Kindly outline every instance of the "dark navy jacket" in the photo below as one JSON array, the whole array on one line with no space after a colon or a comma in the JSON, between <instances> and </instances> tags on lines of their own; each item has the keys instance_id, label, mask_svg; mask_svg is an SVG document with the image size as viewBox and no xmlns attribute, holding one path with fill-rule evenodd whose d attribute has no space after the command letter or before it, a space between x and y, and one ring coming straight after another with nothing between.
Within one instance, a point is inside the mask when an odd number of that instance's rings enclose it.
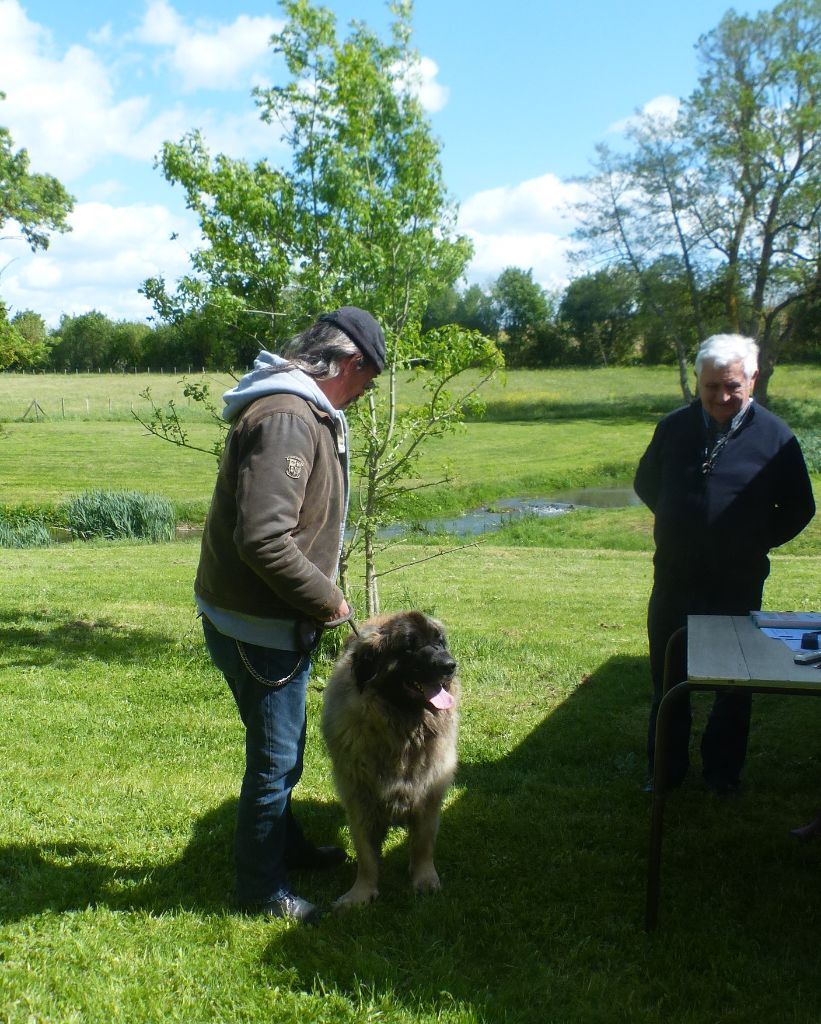
<instances>
[{"instance_id":1,"label":"dark navy jacket","mask_svg":"<svg viewBox=\"0 0 821 1024\"><path fill-rule=\"evenodd\" d=\"M636 493L655 514L655 581L691 585L708 584L711 576L763 582L769 572L768 552L797 535L813 517L815 508L811 484L800 446L785 422L754 402L739 429L729 440L708 475L702 471L708 441L702 404L697 400L689 406L669 414L658 425L651 442L639 464L634 483Z\"/></svg>"}]
</instances>

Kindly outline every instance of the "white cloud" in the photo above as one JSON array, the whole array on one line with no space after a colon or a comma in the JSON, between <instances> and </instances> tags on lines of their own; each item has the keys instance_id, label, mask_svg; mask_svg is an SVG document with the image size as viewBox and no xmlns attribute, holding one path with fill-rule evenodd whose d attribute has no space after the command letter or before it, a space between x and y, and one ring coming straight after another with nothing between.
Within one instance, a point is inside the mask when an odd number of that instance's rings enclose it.
<instances>
[{"instance_id":1,"label":"white cloud","mask_svg":"<svg viewBox=\"0 0 821 1024\"><path fill-rule=\"evenodd\" d=\"M160 46L176 46L185 35L185 29L183 21L179 14L164 0L153 0L148 3L142 23L135 33L135 37L141 41L150 44Z\"/></svg>"},{"instance_id":2,"label":"white cloud","mask_svg":"<svg viewBox=\"0 0 821 1024\"><path fill-rule=\"evenodd\" d=\"M567 231L573 205L580 200L584 193L583 186L565 182L552 174L546 174L536 178L530 179L513 186L505 186L480 192L469 198L461 207L460 222L463 226L483 231L491 231L516 227L526 234L542 230L556 233Z\"/></svg>"},{"instance_id":3,"label":"white cloud","mask_svg":"<svg viewBox=\"0 0 821 1024\"><path fill-rule=\"evenodd\" d=\"M146 133L153 139L159 136L159 130L152 133L148 97L136 95L118 102L115 98L111 71L91 49L72 45L62 55L56 54L50 34L29 20L16 0L0 0L0 65L3 69L3 87L8 97L2 105L2 122L8 126L16 145L27 148L34 169L57 173L61 179L69 183L92 167L102 155L123 154L149 160L154 154L137 149L147 142Z\"/></svg>"},{"instance_id":4,"label":"white cloud","mask_svg":"<svg viewBox=\"0 0 821 1024\"><path fill-rule=\"evenodd\" d=\"M247 87L258 78L261 66L270 60L269 38L283 27L283 21L265 16L256 17L241 15L229 24L202 22L190 27L165 0L153 0L149 4L143 21L135 36L141 42L170 50L169 61L185 90L239 88Z\"/></svg>"},{"instance_id":5,"label":"white cloud","mask_svg":"<svg viewBox=\"0 0 821 1024\"><path fill-rule=\"evenodd\" d=\"M88 37L90 42L96 45L110 45L114 39L113 29L110 22L100 27L97 31L90 32Z\"/></svg>"},{"instance_id":6,"label":"white cloud","mask_svg":"<svg viewBox=\"0 0 821 1024\"><path fill-rule=\"evenodd\" d=\"M50 32L28 19L18 0L0 0L0 66L3 70L1 86L8 96L0 107L2 123L8 126L16 145L28 149L33 169L56 174L69 186L106 157L122 157L144 163L152 162L166 139L176 140L194 125L202 129L210 148L237 156L256 155L278 143L273 132L261 123L249 97L246 112L238 115L218 109L193 110L176 101L160 109L149 94L119 94L119 68L111 55L112 45L104 46L105 59L88 47L72 45L63 53L56 52ZM245 86L260 80L262 56L277 22L269 18L238 17L230 26L216 26L212 34L188 29L174 11L161 1L150 5L144 24L146 36L156 43L165 40L173 46L173 60L189 88L206 83L216 89L246 73ZM127 56L132 72L146 60L137 52ZM129 82L140 77L132 73Z\"/></svg>"},{"instance_id":7,"label":"white cloud","mask_svg":"<svg viewBox=\"0 0 821 1024\"><path fill-rule=\"evenodd\" d=\"M207 146L211 153L238 154L248 158L259 158L265 156L276 158L278 152L284 153L287 148L278 125L263 122L255 108L242 114L226 116L205 125L204 134Z\"/></svg>"},{"instance_id":8,"label":"white cloud","mask_svg":"<svg viewBox=\"0 0 821 1024\"><path fill-rule=\"evenodd\" d=\"M3 66L4 80L10 75L14 77L15 71L26 60L26 54L41 47L49 46L51 42L50 33L43 27L29 20L17 0L0 0L0 46L3 57Z\"/></svg>"},{"instance_id":9,"label":"white cloud","mask_svg":"<svg viewBox=\"0 0 821 1024\"><path fill-rule=\"evenodd\" d=\"M411 93L416 95L424 109L430 113L434 113L442 109L446 104L449 98L449 89L435 80L439 72L439 68L435 61L427 57L421 57L418 61L408 68L406 72L399 76L398 88L407 87ZM391 70L395 73L401 71L401 65L395 63Z\"/></svg>"},{"instance_id":10,"label":"white cloud","mask_svg":"<svg viewBox=\"0 0 821 1024\"><path fill-rule=\"evenodd\" d=\"M649 117L657 121L673 123L679 112L681 101L674 96L662 94L648 101L638 113L613 123L606 130L611 134L623 134L643 116Z\"/></svg>"},{"instance_id":11,"label":"white cloud","mask_svg":"<svg viewBox=\"0 0 821 1024\"><path fill-rule=\"evenodd\" d=\"M72 233L55 237L46 252L31 254L20 245L17 259L7 267L2 279L2 293L12 312L30 308L42 314L50 325L56 325L61 313L76 314L96 309L114 318L143 319L151 313L150 303L136 290L145 278L161 274L172 281L188 271L188 254L201 241L192 215L175 215L161 205L138 204L118 206L97 202L79 203L71 216Z\"/></svg>"},{"instance_id":12,"label":"white cloud","mask_svg":"<svg viewBox=\"0 0 821 1024\"><path fill-rule=\"evenodd\" d=\"M438 66L431 58L421 57L418 69L419 79L419 99L424 109L432 113L439 111L446 105L449 97L449 89L435 80L440 70Z\"/></svg>"},{"instance_id":13,"label":"white cloud","mask_svg":"<svg viewBox=\"0 0 821 1024\"><path fill-rule=\"evenodd\" d=\"M206 88L222 88L234 85L245 85L250 75L264 59L270 56L269 42L271 35L281 27L282 23L267 17L250 17L242 15L229 25L219 27L215 34L194 33L179 44L174 53L174 66L180 74L187 89Z\"/></svg>"},{"instance_id":14,"label":"white cloud","mask_svg":"<svg viewBox=\"0 0 821 1024\"><path fill-rule=\"evenodd\" d=\"M566 285L570 277L568 256L573 246L569 239L546 233L527 235L509 234L483 235L468 231L468 235L474 243L475 253L467 274L468 280L485 286L506 268L515 267L525 270L532 269L533 279L548 291L558 290Z\"/></svg>"},{"instance_id":15,"label":"white cloud","mask_svg":"<svg viewBox=\"0 0 821 1024\"><path fill-rule=\"evenodd\" d=\"M563 286L570 276L567 257L573 245L568 236L576 223L573 205L584 196L582 185L563 182L554 175L548 174L519 184L480 192L469 198L461 207L458 227L473 241L475 252L469 271L470 280L482 282L495 277L506 267L532 268L535 278L544 288L553 289Z\"/></svg>"}]
</instances>

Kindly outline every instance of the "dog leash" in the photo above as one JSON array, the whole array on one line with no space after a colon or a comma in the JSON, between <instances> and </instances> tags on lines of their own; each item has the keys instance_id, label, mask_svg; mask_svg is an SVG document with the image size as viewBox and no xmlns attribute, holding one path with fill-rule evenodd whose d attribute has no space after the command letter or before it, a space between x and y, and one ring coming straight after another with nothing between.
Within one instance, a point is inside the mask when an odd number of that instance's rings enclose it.
<instances>
[{"instance_id":1,"label":"dog leash","mask_svg":"<svg viewBox=\"0 0 821 1024\"><path fill-rule=\"evenodd\" d=\"M359 637L361 634L353 615L353 613L350 609L348 615L340 618L323 622L321 624L322 629L328 629L335 628L346 623L348 624L354 634Z\"/></svg>"}]
</instances>

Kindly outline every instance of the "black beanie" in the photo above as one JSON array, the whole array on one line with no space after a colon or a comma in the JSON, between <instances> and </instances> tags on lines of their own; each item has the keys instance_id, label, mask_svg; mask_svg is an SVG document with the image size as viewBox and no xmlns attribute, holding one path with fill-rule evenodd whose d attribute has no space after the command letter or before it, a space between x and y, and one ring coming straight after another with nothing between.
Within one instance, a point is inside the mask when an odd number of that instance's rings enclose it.
<instances>
[{"instance_id":1,"label":"black beanie","mask_svg":"<svg viewBox=\"0 0 821 1024\"><path fill-rule=\"evenodd\" d=\"M370 313L357 307L345 306L332 312L321 315L318 320L333 323L347 335L367 358L377 367L378 373L383 371L385 359L385 338L381 327Z\"/></svg>"}]
</instances>

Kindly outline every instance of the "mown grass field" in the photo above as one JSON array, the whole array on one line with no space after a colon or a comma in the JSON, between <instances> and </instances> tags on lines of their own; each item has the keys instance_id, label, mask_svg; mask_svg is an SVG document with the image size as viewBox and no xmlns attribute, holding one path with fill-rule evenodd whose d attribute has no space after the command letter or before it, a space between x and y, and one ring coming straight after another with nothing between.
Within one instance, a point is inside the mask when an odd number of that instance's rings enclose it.
<instances>
[{"instance_id":1,"label":"mown grass field","mask_svg":"<svg viewBox=\"0 0 821 1024\"><path fill-rule=\"evenodd\" d=\"M460 770L444 812L437 860L445 887L439 896L416 900L409 894L404 834L390 834L380 902L360 912L326 918L315 930L245 917L231 912L231 840L242 761L242 730L224 684L209 663L193 613L191 591L197 544L71 543L44 550L0 551L0 1020L11 1023L216 1022L455 1024L816 1023L821 995L815 946L821 911L817 882L821 845L798 846L787 833L821 805L821 764L817 740L821 703L789 698L757 697L742 799L728 802L707 797L700 785L696 750L691 778L668 802L659 931L646 936L642 923L650 804L641 791L649 685L643 622L651 575L650 516L641 508L578 513L550 521L521 523L445 556L382 577L384 607L419 607L444 619L463 680ZM446 446L464 487L514 493L529 479L540 494L555 478L595 483L604 465L637 458L658 414L620 416L630 389L614 407L593 382L574 416L470 424ZM21 501L66 493L92 479L165 494L183 501L207 497L214 469L208 456L174 452L123 421L51 424L5 424L2 501ZM295 796L297 812L318 841L349 843L317 727L325 665L319 664L309 696L309 734L305 774ZM816 525L776 555L764 599L768 608L818 608L821 603L821 536ZM325 905L350 885L354 868L348 865L328 875L299 877L296 891ZM382 555L383 570L431 555L431 547L403 544ZM782 397L811 424L819 398L786 391ZM710 699L695 696L696 738ZM538 401L538 377L516 402ZM654 391L639 374L631 384L636 395ZM17 464L37 458L43 481ZM73 435L73 470L61 430ZM135 455L143 444L157 448L151 460ZM571 405L560 383L555 405Z\"/></svg>"},{"instance_id":2,"label":"mown grass field","mask_svg":"<svg viewBox=\"0 0 821 1024\"><path fill-rule=\"evenodd\" d=\"M543 495L574 486L629 479L659 417L682 402L676 374L670 367L507 372L483 391L488 408L485 420L465 424L455 434L427 448L419 468L420 479L431 481L450 475L448 485L417 492L410 514L451 514L503 497ZM187 405L178 381L170 375L37 375L3 374L0 378L0 426L3 430L3 491L0 502L55 502L87 488L135 488L157 492L181 505L182 516L203 519L212 490L216 464L211 455L176 448L148 434L130 413L130 405L144 417L150 409L138 396L148 385L158 404L174 397L193 443L209 450L217 432L199 407ZM797 430L821 431L821 366L778 368L771 391L773 407ZM204 378L216 400L232 382L228 374ZM50 419L20 419L35 397ZM60 416L60 398L79 415ZM420 392L414 381L406 390L409 401ZM82 413L88 399L90 413ZM114 411L108 414L109 397Z\"/></svg>"}]
</instances>

